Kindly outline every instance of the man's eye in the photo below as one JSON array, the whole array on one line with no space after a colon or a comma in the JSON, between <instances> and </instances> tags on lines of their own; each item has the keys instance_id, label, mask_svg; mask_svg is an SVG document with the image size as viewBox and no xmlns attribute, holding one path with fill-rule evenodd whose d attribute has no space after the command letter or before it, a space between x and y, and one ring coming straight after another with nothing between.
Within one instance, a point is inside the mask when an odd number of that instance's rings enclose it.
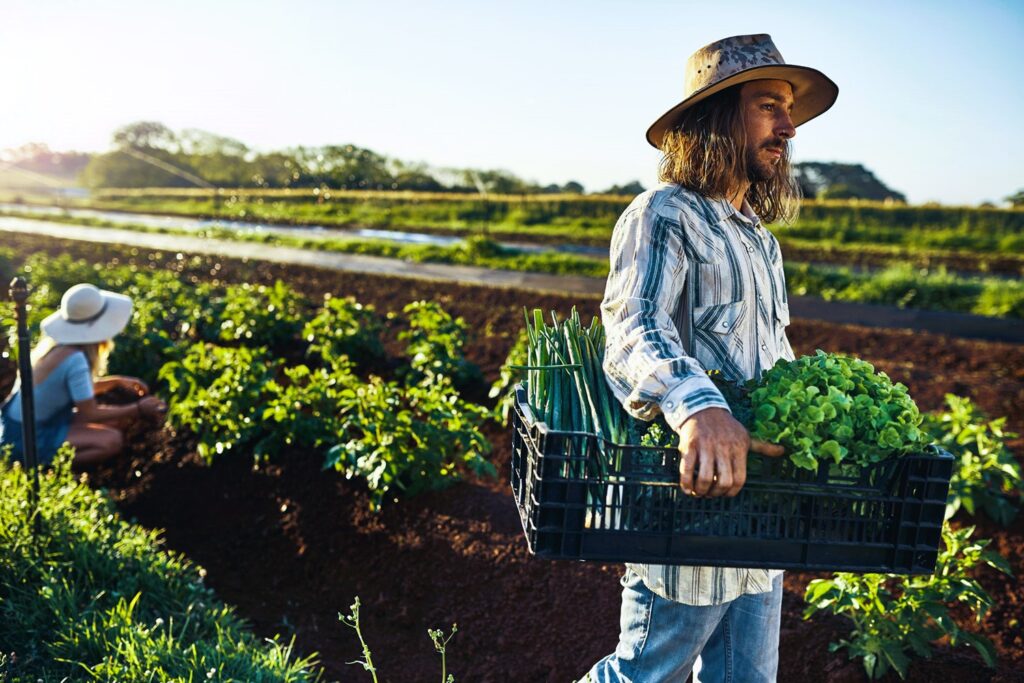
<instances>
[{"instance_id":1,"label":"man's eye","mask_svg":"<svg viewBox=\"0 0 1024 683\"><path fill-rule=\"evenodd\" d=\"M774 104L768 103L762 105L762 109L766 110L767 111L772 111L774 108Z\"/></svg>"}]
</instances>

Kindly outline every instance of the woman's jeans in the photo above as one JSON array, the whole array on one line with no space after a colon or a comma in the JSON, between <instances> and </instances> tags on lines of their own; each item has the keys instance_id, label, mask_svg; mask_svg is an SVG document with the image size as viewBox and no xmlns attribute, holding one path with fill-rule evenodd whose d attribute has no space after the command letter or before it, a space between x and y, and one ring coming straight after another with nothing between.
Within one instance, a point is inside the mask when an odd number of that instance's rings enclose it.
<instances>
[{"instance_id":1,"label":"woman's jeans","mask_svg":"<svg viewBox=\"0 0 1024 683\"><path fill-rule=\"evenodd\" d=\"M692 669L694 683L751 683L774 682L776 678L781 611L782 577L776 577L771 592L744 595L728 603L712 606L689 606L665 599L651 592L636 573L628 568L621 581L623 588L619 643L615 652L596 663L583 680L592 683L683 683Z\"/></svg>"}]
</instances>

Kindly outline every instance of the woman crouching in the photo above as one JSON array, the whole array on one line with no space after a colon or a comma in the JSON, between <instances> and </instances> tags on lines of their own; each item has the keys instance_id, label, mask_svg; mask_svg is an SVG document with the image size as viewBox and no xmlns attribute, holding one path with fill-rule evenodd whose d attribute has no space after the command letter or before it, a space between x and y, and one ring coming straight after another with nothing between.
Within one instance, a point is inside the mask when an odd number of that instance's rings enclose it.
<instances>
[{"instance_id":1,"label":"woman crouching","mask_svg":"<svg viewBox=\"0 0 1024 683\"><path fill-rule=\"evenodd\" d=\"M140 379L121 376L103 377L113 338L124 329L131 316L133 302L127 296L99 289L89 284L78 284L67 290L62 298L60 310L47 317L41 324L42 337L31 354L35 414L37 459L40 464L49 464L62 444L67 441L75 450L74 464L91 465L110 459L121 452L124 442L123 427L132 420L163 415L167 405L157 397L147 396L148 388ZM0 444L11 444L13 459L23 460L21 387L20 376L11 393L0 407ZM125 405L102 405L96 402L96 396L116 388L124 388L142 398Z\"/></svg>"}]
</instances>

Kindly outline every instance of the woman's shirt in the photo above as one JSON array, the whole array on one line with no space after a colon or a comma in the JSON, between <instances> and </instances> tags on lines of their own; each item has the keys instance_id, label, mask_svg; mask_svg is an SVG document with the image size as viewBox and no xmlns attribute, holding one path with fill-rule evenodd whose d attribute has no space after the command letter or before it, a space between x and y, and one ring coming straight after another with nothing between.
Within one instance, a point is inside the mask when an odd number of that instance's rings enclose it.
<instances>
[{"instance_id":1,"label":"woman's shirt","mask_svg":"<svg viewBox=\"0 0 1024 683\"><path fill-rule=\"evenodd\" d=\"M80 351L75 351L57 365L44 380L33 387L35 414L35 422L44 423L66 412L75 404L95 397L91 373L85 354ZM2 406L7 419L23 421L19 378L8 401Z\"/></svg>"}]
</instances>

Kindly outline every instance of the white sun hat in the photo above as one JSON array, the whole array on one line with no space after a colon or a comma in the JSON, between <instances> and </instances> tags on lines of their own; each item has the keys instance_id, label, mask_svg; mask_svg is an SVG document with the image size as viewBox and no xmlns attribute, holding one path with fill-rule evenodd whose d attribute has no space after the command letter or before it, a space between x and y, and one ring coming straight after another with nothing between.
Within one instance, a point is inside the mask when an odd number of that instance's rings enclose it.
<instances>
[{"instance_id":1,"label":"white sun hat","mask_svg":"<svg viewBox=\"0 0 1024 683\"><path fill-rule=\"evenodd\" d=\"M62 297L60 309L43 320L41 324L41 330L60 344L92 344L111 339L124 329L130 319L132 311L132 300L128 296L100 289L91 284L81 283L73 286L66 291Z\"/></svg>"}]
</instances>

